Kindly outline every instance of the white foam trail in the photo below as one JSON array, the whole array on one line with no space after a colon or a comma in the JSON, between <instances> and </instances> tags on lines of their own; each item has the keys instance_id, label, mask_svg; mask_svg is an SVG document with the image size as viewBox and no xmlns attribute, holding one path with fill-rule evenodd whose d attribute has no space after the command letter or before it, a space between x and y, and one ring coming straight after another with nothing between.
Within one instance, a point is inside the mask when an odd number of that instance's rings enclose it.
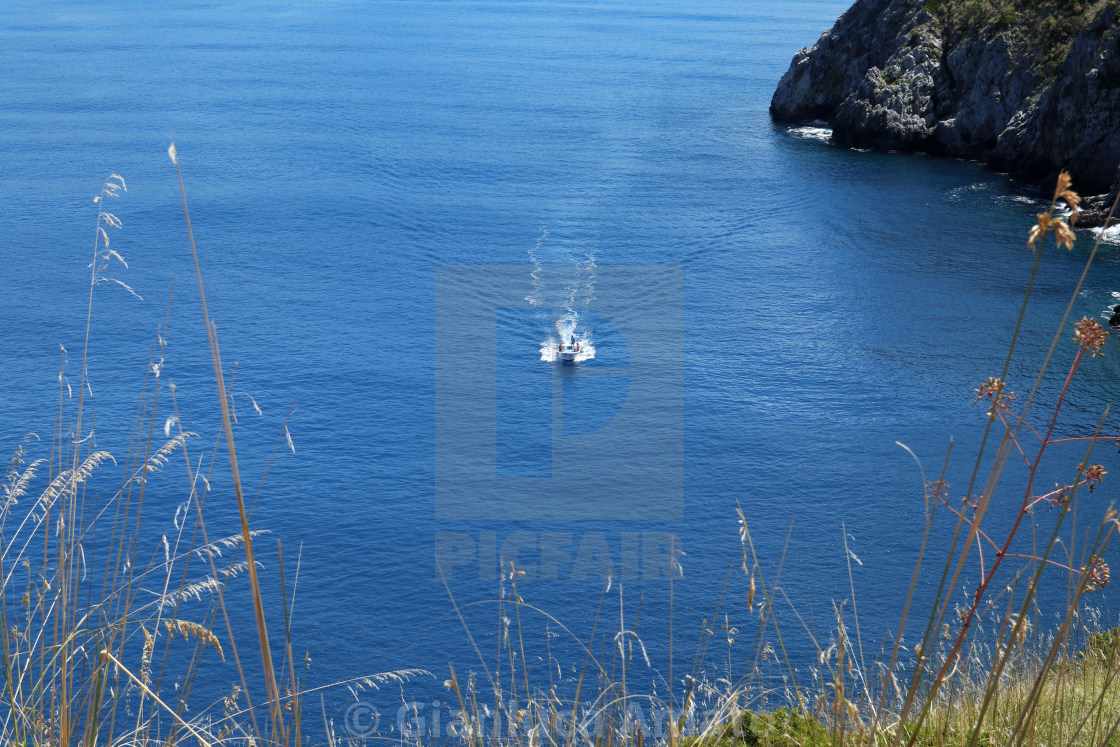
<instances>
[{"instance_id":1,"label":"white foam trail","mask_svg":"<svg viewBox=\"0 0 1120 747\"><path fill-rule=\"evenodd\" d=\"M1114 245L1120 245L1120 225L1114 225L1105 230L1099 227L1090 229L1094 237L1101 237L1102 243L1106 243ZM1120 297L1114 291L1113 293L1114 297Z\"/></svg>"},{"instance_id":2,"label":"white foam trail","mask_svg":"<svg viewBox=\"0 0 1120 747\"><path fill-rule=\"evenodd\" d=\"M532 306L541 306L544 302L546 288L541 277L542 267L539 257L543 243L547 241L549 234L548 229L542 229L542 233L533 249L527 251L533 266L530 274L532 291L524 299Z\"/></svg>"},{"instance_id":3,"label":"white foam trail","mask_svg":"<svg viewBox=\"0 0 1120 747\"><path fill-rule=\"evenodd\" d=\"M832 132L831 128L816 126L804 126L790 129L790 133L795 136L805 139L809 139L827 143L831 140Z\"/></svg>"},{"instance_id":4,"label":"white foam trail","mask_svg":"<svg viewBox=\"0 0 1120 747\"><path fill-rule=\"evenodd\" d=\"M974 199L976 198L968 193L985 191L990 189L990 183L981 181L954 188L949 191L949 201L960 201L963 199Z\"/></svg>"},{"instance_id":5,"label":"white foam trail","mask_svg":"<svg viewBox=\"0 0 1120 747\"><path fill-rule=\"evenodd\" d=\"M580 312L590 308L595 299L595 281L598 273L593 251L585 259L573 259L575 267L564 294L564 307L552 330L548 330L548 337L540 343L540 360L547 362L559 361L559 348L561 344L570 345L573 338L579 346L574 362L581 362L593 359L596 353L592 330L581 324ZM546 291L540 277L540 263L535 253L531 251L530 255L534 262L533 278L534 292L526 299L533 303L534 298L543 305Z\"/></svg>"}]
</instances>

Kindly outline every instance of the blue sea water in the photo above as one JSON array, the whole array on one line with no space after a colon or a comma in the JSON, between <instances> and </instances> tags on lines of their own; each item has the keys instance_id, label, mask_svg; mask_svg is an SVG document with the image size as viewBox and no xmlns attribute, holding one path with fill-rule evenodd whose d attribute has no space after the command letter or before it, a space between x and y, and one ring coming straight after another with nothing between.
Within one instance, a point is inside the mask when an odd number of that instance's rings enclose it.
<instances>
[{"instance_id":1,"label":"blue sea water","mask_svg":"<svg viewBox=\"0 0 1120 747\"><path fill-rule=\"evenodd\" d=\"M175 173L165 151L177 144L210 307L233 386L241 470L252 494L268 470L253 518L271 591L277 593L275 537L282 540L289 588L299 561L292 627L295 649L311 651L310 686L405 667L462 671L494 665L500 639L498 558L511 552L525 571L517 593L587 640L609 569L613 581L605 620L617 621L620 589L655 668L666 682L688 670L704 619L751 629L736 510L745 514L768 583L778 580L791 657L806 672L834 629L832 601L857 611L869 657L896 624L923 528L922 477L904 442L935 475L954 436L950 483L963 491L984 421L972 389L1000 370L1033 258L1023 243L1037 205L1007 178L973 163L835 148L820 128L775 126L767 116L769 97L793 54L832 24L847 0L668 2L401 1L397 2L7 3L0 10L5 85L0 93L0 212L5 280L0 305L0 453L9 454L28 431L49 439L59 400L60 345L67 349L65 383L78 380L97 206L91 201L108 173L123 175L129 191L109 205L123 223L111 244L129 263L110 268L144 300L109 282L95 287L88 367L97 445L127 455L135 409L159 325L169 318L158 426L167 416L171 381L194 458L210 454L220 421ZM1087 233L1072 252L1046 251L1009 381L1026 391L1089 251ZM1096 421L1120 384L1115 348L1075 381L1069 423ZM1075 315L1100 316L1120 288L1120 255L1106 244L1076 303ZM175 461L144 504L146 526L158 539L186 497L185 467ZM238 532L229 481L219 461L207 507L211 537ZM559 319L595 356L568 368L548 360ZM561 459L556 442L609 433L586 457ZM491 481L470 488L475 454L493 455ZM498 268L441 286L440 267ZM565 674L583 658L565 638L554 652ZM558 627L539 615L522 623L542 642ZM391 686L369 698L391 712L403 696ZM669 537L681 568L672 588L665 577ZM492 322L463 326L475 305L493 308ZM733 674L751 661L743 643L729 655ZM1106 484L1085 511L1098 511L1116 495ZM248 605L240 644L254 649ZM548 479L545 493L516 493ZM444 584L435 558L452 564ZM943 516L936 551L952 522Z\"/></svg>"}]
</instances>

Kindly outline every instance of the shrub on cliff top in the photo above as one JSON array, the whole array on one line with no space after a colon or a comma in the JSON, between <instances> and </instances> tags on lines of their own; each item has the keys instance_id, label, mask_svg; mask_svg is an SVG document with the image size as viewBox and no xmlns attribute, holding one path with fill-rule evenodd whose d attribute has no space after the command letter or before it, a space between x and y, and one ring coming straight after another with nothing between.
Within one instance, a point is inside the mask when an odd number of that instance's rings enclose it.
<instances>
[{"instance_id":1,"label":"shrub on cliff top","mask_svg":"<svg viewBox=\"0 0 1120 747\"><path fill-rule=\"evenodd\" d=\"M956 45L978 39L991 39L1003 34L1013 55L1035 60L1035 70L1043 80L1053 76L1064 59L1072 41L1108 0L927 0L925 6L952 45Z\"/></svg>"}]
</instances>

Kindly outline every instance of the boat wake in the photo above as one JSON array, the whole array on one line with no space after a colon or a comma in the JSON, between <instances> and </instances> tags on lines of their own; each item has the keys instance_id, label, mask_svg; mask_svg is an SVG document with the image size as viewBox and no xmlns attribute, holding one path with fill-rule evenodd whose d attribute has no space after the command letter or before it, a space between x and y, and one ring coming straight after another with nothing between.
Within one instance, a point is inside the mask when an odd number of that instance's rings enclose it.
<instances>
[{"instance_id":1,"label":"boat wake","mask_svg":"<svg viewBox=\"0 0 1120 747\"><path fill-rule=\"evenodd\" d=\"M578 330L579 320L577 314L570 317L565 316L555 322L556 335L551 335L540 343L540 361L555 362L562 360L561 340L563 340L563 353L574 352L570 359L573 362L583 362L595 358L595 348L590 330Z\"/></svg>"},{"instance_id":2,"label":"boat wake","mask_svg":"<svg viewBox=\"0 0 1120 747\"><path fill-rule=\"evenodd\" d=\"M570 361L579 363L593 359L596 354L592 330L582 320L593 304L597 270L593 251L582 257L571 251L558 251L546 246L549 236L547 229L528 252L533 268L530 274L531 292L525 299L531 306L540 307L543 313L546 309L560 307L559 316L554 320L542 313L546 336L540 343L540 360L546 362ZM542 259L554 260L546 266ZM549 289L549 279L556 289Z\"/></svg>"}]
</instances>

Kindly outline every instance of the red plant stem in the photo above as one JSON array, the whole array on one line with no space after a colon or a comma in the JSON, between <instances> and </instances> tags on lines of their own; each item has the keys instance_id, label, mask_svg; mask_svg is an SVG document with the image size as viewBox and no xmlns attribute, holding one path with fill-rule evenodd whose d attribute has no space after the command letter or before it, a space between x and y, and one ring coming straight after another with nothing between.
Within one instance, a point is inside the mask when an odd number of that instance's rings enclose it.
<instances>
[{"instance_id":1,"label":"red plant stem","mask_svg":"<svg viewBox=\"0 0 1120 747\"><path fill-rule=\"evenodd\" d=\"M999 417L1000 421L1011 440L1011 441L1027 466L1030 467L1030 462L1022 448L1021 445L1004 417L1004 413L1000 412Z\"/></svg>"},{"instance_id":2,"label":"red plant stem","mask_svg":"<svg viewBox=\"0 0 1120 747\"><path fill-rule=\"evenodd\" d=\"M1007 409L1000 412L1009 415L1014 418L1023 426L1027 428L1042 442L1043 439L1042 435L1027 421L1022 417Z\"/></svg>"},{"instance_id":3,"label":"red plant stem","mask_svg":"<svg viewBox=\"0 0 1120 747\"><path fill-rule=\"evenodd\" d=\"M1071 567L1050 559L1045 559L1044 562L1048 564L1070 572L1079 573L1080 571ZM1036 556L1016 554L1008 553L1003 557L1028 559L1037 561L1042 559Z\"/></svg>"},{"instance_id":4,"label":"red plant stem","mask_svg":"<svg viewBox=\"0 0 1120 747\"><path fill-rule=\"evenodd\" d=\"M1030 470L1023 503L1002 547L996 554L995 560L974 593L973 601L969 609L962 619L961 628L934 682L935 687L941 683L946 676L961 647L986 590L991 583L1003 559L1008 556L1008 549L1024 517L1029 511L1031 491L1042 458L1048 445L1070 384L1085 352L1085 347L1080 347L1071 365L1057 402L1049 425ZM974 527L978 533L979 527Z\"/></svg>"},{"instance_id":5,"label":"red plant stem","mask_svg":"<svg viewBox=\"0 0 1120 747\"><path fill-rule=\"evenodd\" d=\"M942 498L941 502L946 508L971 526L973 526L973 520L963 515L963 513L949 504L949 503ZM976 530L978 536L982 537L992 545L992 547L998 551L999 547L985 532L978 528Z\"/></svg>"},{"instance_id":6,"label":"red plant stem","mask_svg":"<svg viewBox=\"0 0 1120 747\"><path fill-rule=\"evenodd\" d=\"M1046 494L1037 497L1028 504L1027 509L1031 509L1040 502L1055 502L1051 497L1067 490L1072 490L1083 485L1090 484L1091 480L1087 478L1075 481L1075 483L1058 488Z\"/></svg>"}]
</instances>

